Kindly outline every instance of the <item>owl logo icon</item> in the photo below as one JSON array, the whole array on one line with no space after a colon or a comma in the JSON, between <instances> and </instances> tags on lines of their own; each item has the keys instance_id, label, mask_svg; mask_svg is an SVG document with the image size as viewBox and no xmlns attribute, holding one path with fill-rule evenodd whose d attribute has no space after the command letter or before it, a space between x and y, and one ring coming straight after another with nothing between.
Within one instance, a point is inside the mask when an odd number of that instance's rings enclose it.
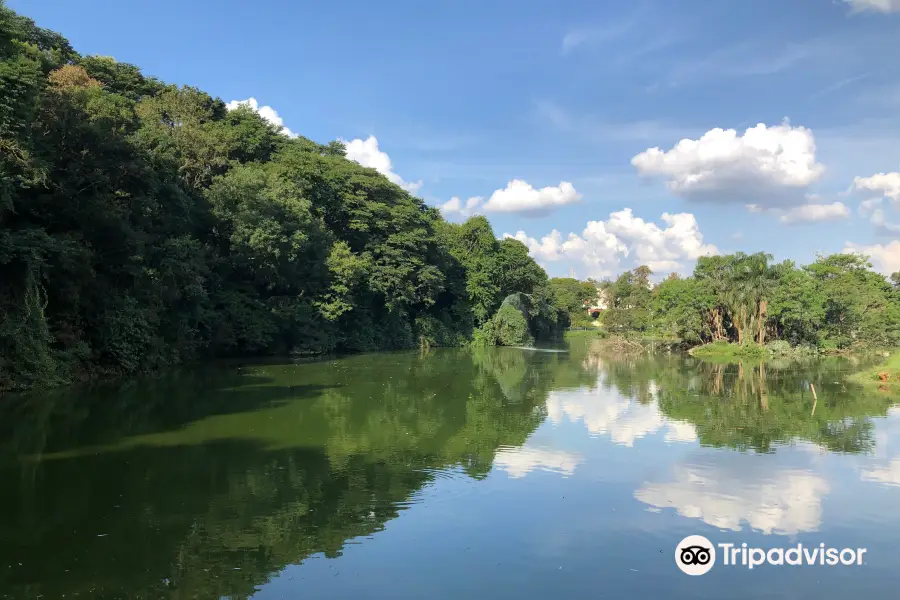
<instances>
[{"instance_id":1,"label":"owl logo icon","mask_svg":"<svg viewBox=\"0 0 900 600\"><path fill-rule=\"evenodd\" d=\"M715 547L705 536L692 535L685 538L676 546L675 555L675 561L680 570L688 575L695 576L706 574L715 564Z\"/></svg>"}]
</instances>

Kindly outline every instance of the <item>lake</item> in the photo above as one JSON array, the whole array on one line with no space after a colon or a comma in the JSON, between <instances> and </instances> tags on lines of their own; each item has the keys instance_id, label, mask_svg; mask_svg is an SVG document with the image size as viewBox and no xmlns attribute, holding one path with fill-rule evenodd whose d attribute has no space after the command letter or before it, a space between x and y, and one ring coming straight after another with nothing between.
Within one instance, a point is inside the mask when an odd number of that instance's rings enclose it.
<instances>
[{"instance_id":1,"label":"lake","mask_svg":"<svg viewBox=\"0 0 900 600\"><path fill-rule=\"evenodd\" d=\"M900 412L885 395L845 381L862 362L836 358L801 364L716 365L669 353L634 358L604 356L594 339L571 340L565 353L508 348L367 354L316 362L207 365L129 382L0 398L0 598L380 598L389 599L803 598L892 597L900 581ZM702 578L683 574L675 564L675 546L688 535L702 535L712 542L767 549L796 547L866 548L864 564L849 566L727 566L719 562Z\"/></svg>"}]
</instances>

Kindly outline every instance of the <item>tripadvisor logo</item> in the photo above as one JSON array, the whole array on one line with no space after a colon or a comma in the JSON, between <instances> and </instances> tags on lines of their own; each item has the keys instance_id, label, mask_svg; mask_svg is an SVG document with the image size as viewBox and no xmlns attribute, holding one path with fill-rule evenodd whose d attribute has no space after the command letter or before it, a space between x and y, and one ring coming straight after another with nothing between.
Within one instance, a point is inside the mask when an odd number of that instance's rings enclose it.
<instances>
[{"instance_id":1,"label":"tripadvisor logo","mask_svg":"<svg viewBox=\"0 0 900 600\"><path fill-rule=\"evenodd\" d=\"M824 543L814 546L805 546L801 543L787 548L780 547L767 549L751 547L746 544L720 543L715 545L703 536L691 535L680 541L675 550L675 562L681 571L692 576L703 575L710 571L717 561L717 547L721 566L739 566L751 569L763 565L786 566L858 566L863 564L863 558L868 549L862 548L840 548L826 547Z\"/></svg>"},{"instance_id":2,"label":"tripadvisor logo","mask_svg":"<svg viewBox=\"0 0 900 600\"><path fill-rule=\"evenodd\" d=\"M685 538L676 546L675 559L677 565L684 573L694 576L706 574L716 563L716 552L715 547L705 536L692 535Z\"/></svg>"}]
</instances>

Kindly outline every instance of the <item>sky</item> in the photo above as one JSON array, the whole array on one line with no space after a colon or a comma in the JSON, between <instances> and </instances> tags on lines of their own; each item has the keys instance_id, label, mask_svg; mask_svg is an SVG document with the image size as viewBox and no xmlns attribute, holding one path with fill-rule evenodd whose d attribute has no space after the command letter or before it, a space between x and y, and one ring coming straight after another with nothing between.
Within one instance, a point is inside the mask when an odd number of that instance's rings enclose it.
<instances>
[{"instance_id":1,"label":"sky","mask_svg":"<svg viewBox=\"0 0 900 600\"><path fill-rule=\"evenodd\" d=\"M551 276L608 277L645 263L660 277L672 272L690 273L697 258L706 254L761 251L805 265L821 254L855 250L869 255L876 269L887 274L900 268L900 0L509 0L490 0L297 3L286 0L165 0L122 2L118 0L8 0L9 7L66 36L80 53L113 56L167 82L196 86L234 105L245 101L289 135L302 135L320 142L343 139L351 159L378 170L455 221L483 213L498 235L519 238Z\"/></svg>"}]
</instances>

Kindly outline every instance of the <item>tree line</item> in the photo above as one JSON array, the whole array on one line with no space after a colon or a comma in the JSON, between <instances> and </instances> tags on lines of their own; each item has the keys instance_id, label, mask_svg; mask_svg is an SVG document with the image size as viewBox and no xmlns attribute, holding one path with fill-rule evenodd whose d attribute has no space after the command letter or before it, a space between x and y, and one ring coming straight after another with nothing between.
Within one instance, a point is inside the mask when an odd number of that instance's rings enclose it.
<instances>
[{"instance_id":1,"label":"tree line","mask_svg":"<svg viewBox=\"0 0 900 600\"><path fill-rule=\"evenodd\" d=\"M347 352L463 343L494 317L504 299L515 293L527 298L524 339L564 327L565 314L554 306L547 276L516 239L498 240L483 216L459 225L445 222L438 212L377 173L347 159L341 142L319 144L303 137L289 137L246 106L229 111L223 101L193 87L168 85L110 57L78 55L66 39L7 9L0 0L0 390L59 384L85 376L139 372L198 358L253 354ZM482 343L499 343L497 326L482 331Z\"/></svg>"},{"instance_id":2,"label":"tree line","mask_svg":"<svg viewBox=\"0 0 900 600\"><path fill-rule=\"evenodd\" d=\"M656 285L650 285L651 270L645 266L623 273L614 280L596 283L611 307L602 314L602 324L610 331L647 333L676 337L691 345L713 342L730 342L743 345L762 345L772 342L828 351L862 348L884 348L900 346L900 273L893 274L889 280L872 270L867 258L857 254L839 254L818 257L814 263L801 267L789 260L774 264L771 254L737 254L703 257L698 260L692 276L683 278L673 273Z\"/></svg>"}]
</instances>

